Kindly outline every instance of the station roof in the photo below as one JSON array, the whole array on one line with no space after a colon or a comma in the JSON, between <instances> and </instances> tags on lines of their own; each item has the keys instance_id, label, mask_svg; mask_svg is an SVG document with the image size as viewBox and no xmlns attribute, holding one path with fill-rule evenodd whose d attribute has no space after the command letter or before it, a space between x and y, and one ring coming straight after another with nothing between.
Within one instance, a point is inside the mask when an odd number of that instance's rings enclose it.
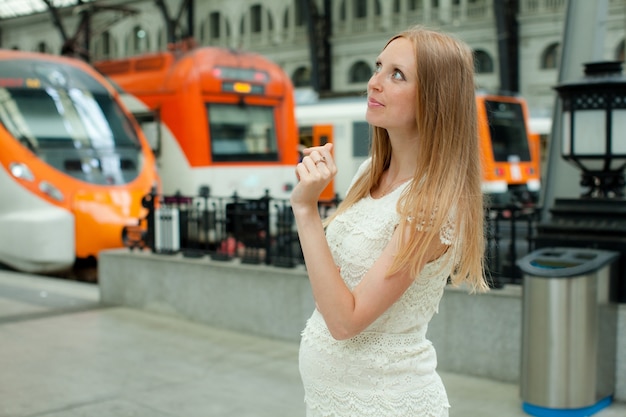
<instances>
[{"instance_id":1,"label":"station roof","mask_svg":"<svg viewBox=\"0 0 626 417\"><path fill-rule=\"evenodd\" d=\"M0 0L0 20L7 19L39 13L48 11L48 6L44 0ZM77 5L83 3L87 3L94 0L47 0L54 8L60 8Z\"/></svg>"}]
</instances>

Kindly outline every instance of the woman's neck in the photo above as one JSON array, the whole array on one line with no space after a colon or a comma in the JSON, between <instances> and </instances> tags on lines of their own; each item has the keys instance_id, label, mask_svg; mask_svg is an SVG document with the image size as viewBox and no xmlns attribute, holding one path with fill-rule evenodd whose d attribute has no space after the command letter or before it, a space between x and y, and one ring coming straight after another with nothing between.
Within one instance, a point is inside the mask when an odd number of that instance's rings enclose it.
<instances>
[{"instance_id":1,"label":"woman's neck","mask_svg":"<svg viewBox=\"0 0 626 417\"><path fill-rule=\"evenodd\" d=\"M392 181L396 181L407 177L411 177L414 175L416 167L418 147L417 145L417 141L414 137L413 139L397 140L391 140L392 150L389 167L385 172L382 179L387 179Z\"/></svg>"}]
</instances>

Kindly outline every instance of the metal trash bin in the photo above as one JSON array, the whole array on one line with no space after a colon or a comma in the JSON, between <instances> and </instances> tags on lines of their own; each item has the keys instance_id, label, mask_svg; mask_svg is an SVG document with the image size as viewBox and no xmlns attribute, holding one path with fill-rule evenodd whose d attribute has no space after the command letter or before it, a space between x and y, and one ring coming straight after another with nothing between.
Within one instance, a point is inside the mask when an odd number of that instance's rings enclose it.
<instances>
[{"instance_id":1,"label":"metal trash bin","mask_svg":"<svg viewBox=\"0 0 626 417\"><path fill-rule=\"evenodd\" d=\"M615 385L617 314L617 305L612 296L616 283L618 252L592 249L563 247L551 247L533 251L517 262L523 274L521 378L521 395L524 411L531 415L542 417L566 416L577 417L589 416L611 404Z\"/></svg>"}]
</instances>

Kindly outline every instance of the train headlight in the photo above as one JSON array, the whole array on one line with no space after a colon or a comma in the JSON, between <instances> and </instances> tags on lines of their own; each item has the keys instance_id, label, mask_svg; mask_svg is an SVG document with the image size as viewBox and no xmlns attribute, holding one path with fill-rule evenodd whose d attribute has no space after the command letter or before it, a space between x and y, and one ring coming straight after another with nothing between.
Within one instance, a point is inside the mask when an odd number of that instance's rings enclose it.
<instances>
[{"instance_id":1,"label":"train headlight","mask_svg":"<svg viewBox=\"0 0 626 417\"><path fill-rule=\"evenodd\" d=\"M39 185L39 187L40 191L47 195L51 198L60 202L62 202L64 199L63 195L60 190L53 185L46 181L41 181Z\"/></svg>"},{"instance_id":2,"label":"train headlight","mask_svg":"<svg viewBox=\"0 0 626 417\"><path fill-rule=\"evenodd\" d=\"M13 162L9 166L11 174L16 178L25 180L30 181L34 181L34 176L32 172L26 164Z\"/></svg>"}]
</instances>

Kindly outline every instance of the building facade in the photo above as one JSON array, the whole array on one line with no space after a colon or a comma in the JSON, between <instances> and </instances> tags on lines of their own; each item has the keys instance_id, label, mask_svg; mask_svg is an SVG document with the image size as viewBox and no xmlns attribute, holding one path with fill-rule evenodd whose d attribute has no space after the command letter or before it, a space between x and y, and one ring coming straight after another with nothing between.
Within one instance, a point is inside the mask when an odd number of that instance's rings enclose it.
<instances>
[{"instance_id":1,"label":"building facade","mask_svg":"<svg viewBox=\"0 0 626 417\"><path fill-rule=\"evenodd\" d=\"M358 94L365 91L375 58L388 39L397 32L414 24L420 24L450 32L464 40L474 49L476 58L476 83L478 88L488 91L500 91L499 39L494 8L496 0L314 0L319 14L327 18L329 23L328 39L330 70L330 91L339 94ZM288 73L299 90L306 91L311 82L311 56L306 18L300 0L194 0L193 12L177 23L178 35L191 33L198 44L220 46L258 52L275 61ZM567 0L519 0L519 9L516 17L519 94L527 99L533 117L551 117L555 96L554 88L558 78L558 64ZM96 0L90 5L103 6L118 5L121 9L109 8L92 14L88 51L89 60L116 58L167 48L169 38L163 11L154 0ZM59 54L64 44L59 27L46 11L31 15L0 20L0 47ZM607 60L624 60L626 0L610 0L603 57ZM70 36L79 32L82 13L79 7L60 9L61 23ZM164 0L164 5L170 16L188 15L180 12L184 0Z\"/></svg>"}]
</instances>

